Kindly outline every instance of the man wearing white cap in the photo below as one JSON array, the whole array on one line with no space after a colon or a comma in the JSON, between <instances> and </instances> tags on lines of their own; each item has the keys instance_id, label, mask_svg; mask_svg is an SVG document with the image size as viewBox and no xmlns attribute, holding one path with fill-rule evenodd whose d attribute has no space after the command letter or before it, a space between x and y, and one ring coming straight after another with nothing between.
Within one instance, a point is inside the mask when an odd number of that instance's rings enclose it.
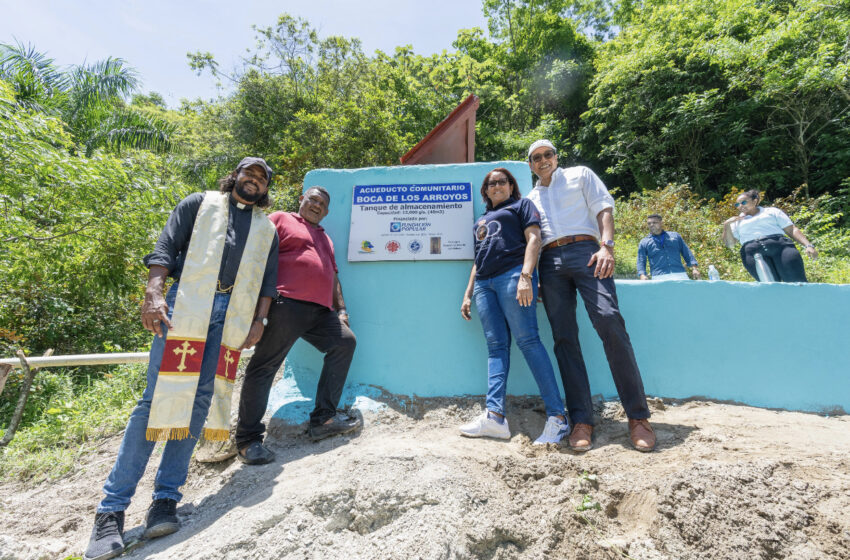
<instances>
[{"instance_id":1,"label":"man wearing white cap","mask_svg":"<svg viewBox=\"0 0 850 560\"><path fill-rule=\"evenodd\" d=\"M540 290L554 337L554 348L562 378L572 430L568 443L576 451L588 451L592 446L593 414L589 382L579 342L576 318L577 291L582 297L591 322L601 339L621 402L628 417L631 443L640 451L651 451L655 445L655 435L647 420L650 415L640 374L624 321L619 311L613 275L615 262L614 249L613 199L598 176L586 167L557 168L557 151L549 140L538 140L529 147L528 155L530 168L539 179L528 197L536 204L541 216L542 249L539 262Z\"/></svg>"}]
</instances>

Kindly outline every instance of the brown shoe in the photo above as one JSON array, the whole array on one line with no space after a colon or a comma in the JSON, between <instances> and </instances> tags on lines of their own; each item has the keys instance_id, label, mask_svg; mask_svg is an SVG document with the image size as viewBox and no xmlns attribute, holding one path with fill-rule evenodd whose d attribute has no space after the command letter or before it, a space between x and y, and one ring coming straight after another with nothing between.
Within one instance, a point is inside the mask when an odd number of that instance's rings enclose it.
<instances>
[{"instance_id":1,"label":"brown shoe","mask_svg":"<svg viewBox=\"0 0 850 560\"><path fill-rule=\"evenodd\" d=\"M572 450L580 452L584 452L590 450L592 447L592 438L593 426L588 424L580 423L576 423L569 437L569 444Z\"/></svg>"},{"instance_id":2,"label":"brown shoe","mask_svg":"<svg viewBox=\"0 0 850 560\"><path fill-rule=\"evenodd\" d=\"M656 443L656 436L647 419L629 419L628 422L631 442L637 451L645 452L649 452L654 450Z\"/></svg>"}]
</instances>

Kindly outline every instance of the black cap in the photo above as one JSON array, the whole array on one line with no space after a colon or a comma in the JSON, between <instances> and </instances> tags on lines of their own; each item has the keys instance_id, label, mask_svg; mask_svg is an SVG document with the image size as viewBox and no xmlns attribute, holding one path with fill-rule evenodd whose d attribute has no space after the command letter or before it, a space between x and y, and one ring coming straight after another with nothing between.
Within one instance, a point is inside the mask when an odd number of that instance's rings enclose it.
<instances>
[{"instance_id":1,"label":"black cap","mask_svg":"<svg viewBox=\"0 0 850 560\"><path fill-rule=\"evenodd\" d=\"M273 171L263 158L255 157L246 157L241 160L236 169L237 172L243 169L254 165L258 165L264 168L268 181L270 181L273 173Z\"/></svg>"}]
</instances>

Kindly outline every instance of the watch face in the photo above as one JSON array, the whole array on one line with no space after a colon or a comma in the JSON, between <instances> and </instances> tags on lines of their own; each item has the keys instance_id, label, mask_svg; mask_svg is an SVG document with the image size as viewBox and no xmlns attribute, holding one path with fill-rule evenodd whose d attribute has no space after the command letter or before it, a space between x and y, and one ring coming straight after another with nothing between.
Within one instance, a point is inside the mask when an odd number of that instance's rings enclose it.
<instances>
[{"instance_id":1,"label":"watch face","mask_svg":"<svg viewBox=\"0 0 850 560\"><path fill-rule=\"evenodd\" d=\"M609 247L614 247L615 243L613 240L607 240L609 241L605 241L605 245Z\"/></svg>"}]
</instances>

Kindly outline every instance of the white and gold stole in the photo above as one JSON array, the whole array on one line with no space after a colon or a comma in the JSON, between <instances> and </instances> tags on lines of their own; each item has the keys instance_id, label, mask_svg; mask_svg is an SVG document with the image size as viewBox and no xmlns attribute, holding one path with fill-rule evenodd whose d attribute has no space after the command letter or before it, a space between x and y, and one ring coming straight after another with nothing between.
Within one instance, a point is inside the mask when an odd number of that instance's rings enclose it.
<instances>
[{"instance_id":1,"label":"white and gold stole","mask_svg":"<svg viewBox=\"0 0 850 560\"><path fill-rule=\"evenodd\" d=\"M173 326L167 334L162 362L154 391L146 433L146 440L161 441L187 438L200 373L227 229L229 208L229 193L207 191L198 211L179 283L171 321ZM226 313L214 384L214 393L204 432L205 439L223 441L229 438L231 396L240 354L239 347L248 335L256 306L270 247L276 230L263 211L254 207L251 224Z\"/></svg>"}]
</instances>

